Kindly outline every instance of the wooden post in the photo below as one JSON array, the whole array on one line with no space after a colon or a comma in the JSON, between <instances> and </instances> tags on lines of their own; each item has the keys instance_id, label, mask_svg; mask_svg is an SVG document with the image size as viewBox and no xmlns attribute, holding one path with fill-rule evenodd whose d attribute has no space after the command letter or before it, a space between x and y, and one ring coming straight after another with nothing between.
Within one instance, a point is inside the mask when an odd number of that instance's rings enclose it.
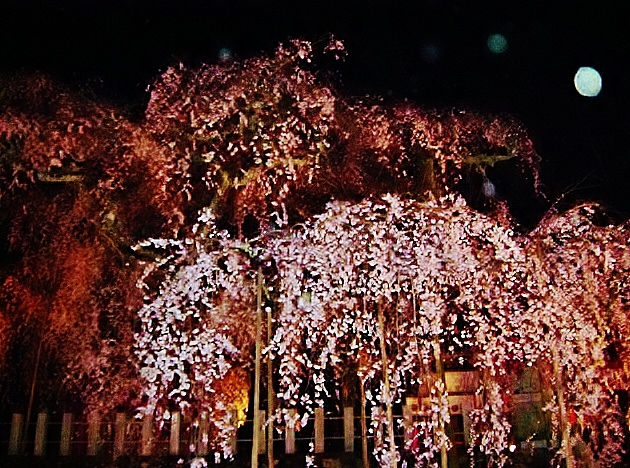
<instances>
[{"instance_id":1,"label":"wooden post","mask_svg":"<svg viewBox=\"0 0 630 468\"><path fill-rule=\"evenodd\" d=\"M402 409L403 415L403 422L404 438L405 448L411 440L411 436L413 431L413 414L411 408L407 405L403 405Z\"/></svg>"},{"instance_id":2,"label":"wooden post","mask_svg":"<svg viewBox=\"0 0 630 468\"><path fill-rule=\"evenodd\" d=\"M389 439L388 448L390 453L391 467L393 468L397 468L397 458L395 441L394 436L394 429L393 408L389 378L388 365L388 359L386 350L384 320L383 313L380 304L376 304L377 310L380 335L379 337L383 377L384 390L383 388L386 403L387 437ZM442 466L442 468L446 468L448 467Z\"/></svg>"},{"instance_id":3,"label":"wooden post","mask_svg":"<svg viewBox=\"0 0 630 468\"><path fill-rule=\"evenodd\" d=\"M267 461L268 467L274 467L275 465L273 441L274 439L274 430L273 417L275 409L275 395L273 385L273 362L270 355L268 353L267 360L267 414L270 416L267 424ZM267 310L267 346L270 346L273 335L273 329L272 310L269 306Z\"/></svg>"},{"instance_id":4,"label":"wooden post","mask_svg":"<svg viewBox=\"0 0 630 468\"><path fill-rule=\"evenodd\" d=\"M28 425L30 421L34 400L38 371L42 349L43 343L43 339L40 337L37 351L33 374L31 385L29 400L26 416L25 425L25 429L22 435L24 438L21 442L21 452L23 453L25 450L25 446L26 438L28 435Z\"/></svg>"},{"instance_id":5,"label":"wooden post","mask_svg":"<svg viewBox=\"0 0 630 468\"><path fill-rule=\"evenodd\" d=\"M435 335L433 341L433 350L436 363L436 371L437 377L443 384L444 391L448 391L445 387L445 376L441 350L440 340L438 335ZM447 448L444 443L441 448L440 457L441 461L440 468L448 468L448 459ZM446 430L444 418L438 413L438 429L442 435ZM441 389L438 393L437 398L441 401L444 392Z\"/></svg>"},{"instance_id":6,"label":"wooden post","mask_svg":"<svg viewBox=\"0 0 630 468\"><path fill-rule=\"evenodd\" d=\"M40 412L37 418L35 438L34 447L34 456L44 456L46 451L46 440L48 421L48 414L44 412Z\"/></svg>"},{"instance_id":7,"label":"wooden post","mask_svg":"<svg viewBox=\"0 0 630 468\"><path fill-rule=\"evenodd\" d=\"M286 423L285 436L285 454L295 454L295 429L294 418L296 411L295 409L289 409L289 419Z\"/></svg>"},{"instance_id":8,"label":"wooden post","mask_svg":"<svg viewBox=\"0 0 630 468\"><path fill-rule=\"evenodd\" d=\"M209 435L209 429L208 412L202 412L200 416L201 417L199 425L199 439L197 445L197 454L202 457L208 455Z\"/></svg>"},{"instance_id":9,"label":"wooden post","mask_svg":"<svg viewBox=\"0 0 630 468\"><path fill-rule=\"evenodd\" d=\"M64 413L62 419L59 455L63 457L70 456L71 454L71 446L72 424L72 413Z\"/></svg>"},{"instance_id":10,"label":"wooden post","mask_svg":"<svg viewBox=\"0 0 630 468\"><path fill-rule=\"evenodd\" d=\"M22 438L22 434L24 429L24 418L22 414L14 413L12 416L9 444L8 451L8 455L18 455L20 452L20 447Z\"/></svg>"},{"instance_id":11,"label":"wooden post","mask_svg":"<svg viewBox=\"0 0 630 468\"><path fill-rule=\"evenodd\" d=\"M257 280L256 291L257 295L256 314L255 359L254 391L253 412L253 430L251 460L251 468L258 468L258 457L260 450L260 429L262 425L260 417L260 395L261 357L262 345L261 338L262 316L262 272L259 267L257 275Z\"/></svg>"},{"instance_id":12,"label":"wooden post","mask_svg":"<svg viewBox=\"0 0 630 468\"><path fill-rule=\"evenodd\" d=\"M233 429L230 432L228 443L233 456L237 453L237 416L236 411L228 411L228 416L230 424Z\"/></svg>"},{"instance_id":13,"label":"wooden post","mask_svg":"<svg viewBox=\"0 0 630 468\"><path fill-rule=\"evenodd\" d=\"M315 437L314 445L314 449L315 453L324 453L324 410L321 406L315 409L314 417L315 415L314 432L314 439Z\"/></svg>"},{"instance_id":14,"label":"wooden post","mask_svg":"<svg viewBox=\"0 0 630 468\"><path fill-rule=\"evenodd\" d=\"M145 414L143 418L141 436L141 456L149 456L152 454L153 436L153 415Z\"/></svg>"},{"instance_id":15,"label":"wooden post","mask_svg":"<svg viewBox=\"0 0 630 468\"><path fill-rule=\"evenodd\" d=\"M96 456L98 453L100 433L100 416L98 412L94 411L88 415L88 429L87 452L87 456Z\"/></svg>"},{"instance_id":16,"label":"wooden post","mask_svg":"<svg viewBox=\"0 0 630 468\"><path fill-rule=\"evenodd\" d=\"M354 452L354 411L353 407L344 407L343 417L344 419L344 448L345 452Z\"/></svg>"},{"instance_id":17,"label":"wooden post","mask_svg":"<svg viewBox=\"0 0 630 468\"><path fill-rule=\"evenodd\" d=\"M179 412L173 412L171 416L171 423L169 443L169 455L176 456L180 454L180 432L181 416Z\"/></svg>"},{"instance_id":18,"label":"wooden post","mask_svg":"<svg viewBox=\"0 0 630 468\"><path fill-rule=\"evenodd\" d=\"M257 453L261 455L266 453L266 446L265 442L266 434L266 426L262 422L266 420L266 414L265 410L258 410L258 415L260 423L257 431L258 437L257 447L258 447Z\"/></svg>"},{"instance_id":19,"label":"wooden post","mask_svg":"<svg viewBox=\"0 0 630 468\"><path fill-rule=\"evenodd\" d=\"M360 381L361 414L361 426L362 448L362 457L363 467L369 467L368 448L367 416L366 413L367 400L365 392L365 385L362 379Z\"/></svg>"},{"instance_id":20,"label":"wooden post","mask_svg":"<svg viewBox=\"0 0 630 468\"><path fill-rule=\"evenodd\" d=\"M561 447L564 452L566 468L573 468L574 466L570 434L570 427L567 419L564 398L564 388L562 370L560 366L558 353L556 348L554 347L552 351L553 363L553 370L555 381L557 401L558 401L559 421L562 439L561 442Z\"/></svg>"},{"instance_id":21,"label":"wooden post","mask_svg":"<svg viewBox=\"0 0 630 468\"><path fill-rule=\"evenodd\" d=\"M115 437L113 451L113 455L115 459L123 455L125 451L125 438L127 421L125 413L117 413L115 420Z\"/></svg>"}]
</instances>

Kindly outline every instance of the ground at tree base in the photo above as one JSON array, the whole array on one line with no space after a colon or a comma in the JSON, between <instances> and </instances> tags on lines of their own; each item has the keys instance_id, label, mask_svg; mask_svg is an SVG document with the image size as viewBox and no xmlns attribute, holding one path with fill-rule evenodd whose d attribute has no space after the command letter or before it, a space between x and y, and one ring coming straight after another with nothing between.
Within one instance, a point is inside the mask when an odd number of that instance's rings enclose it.
<instances>
[{"instance_id":1,"label":"ground at tree base","mask_svg":"<svg viewBox=\"0 0 630 468\"><path fill-rule=\"evenodd\" d=\"M134 457L124 456L114 460L108 457L35 457L31 456L21 457L0 457L0 467L7 468L170 468L191 467L191 457ZM363 468L360 455L349 453L340 454L325 454L316 457L316 465L320 468ZM528 453L516 454L512 457L512 468L534 468L551 466L548 452L544 450L537 450L532 454ZM280 456L275 468L301 468L306 467L305 455L301 454ZM212 456L207 456L208 467L243 468L251 468L249 457L237 458L232 461L215 464ZM449 461L449 468L469 468L469 460L467 456L461 456L458 461L452 456ZM267 468L266 460L261 456L259 468ZM378 468L377 463L373 459L370 468ZM481 461L474 466L481 468L486 465ZM408 463L406 468L413 468L413 463Z\"/></svg>"}]
</instances>

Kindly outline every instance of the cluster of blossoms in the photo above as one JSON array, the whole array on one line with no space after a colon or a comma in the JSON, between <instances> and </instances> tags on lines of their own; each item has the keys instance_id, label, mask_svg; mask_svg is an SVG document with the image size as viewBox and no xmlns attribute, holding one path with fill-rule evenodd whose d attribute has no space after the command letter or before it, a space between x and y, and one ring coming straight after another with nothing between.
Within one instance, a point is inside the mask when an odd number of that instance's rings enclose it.
<instances>
[{"instance_id":1,"label":"cluster of blossoms","mask_svg":"<svg viewBox=\"0 0 630 468\"><path fill-rule=\"evenodd\" d=\"M598 206L582 205L572 209L562 215L543 220L530 235L529 255L537 274L532 276L536 284L529 287L539 295L533 306L533 312L543 330L537 336L548 361L553 361L562 372L551 372L553 386L563 386L566 408L555 413L556 423L560 431L567 429L562 413L574 413L583 426L592 431L591 447L604 465L611 466L620 461L623 443L622 416L613 396L615 390L621 388L628 377L628 369L623 363L627 358L627 340L623 337L628 329L628 307L627 284L629 261L628 225L624 224L616 226L601 223L602 213ZM579 436L574 441L565 436L564 444L579 443ZM562 447L570 457L570 448Z\"/></svg>"},{"instance_id":2,"label":"cluster of blossoms","mask_svg":"<svg viewBox=\"0 0 630 468\"><path fill-rule=\"evenodd\" d=\"M522 257L514 231L470 209L461 198L452 197L426 202L404 200L394 196L387 196L380 200L367 200L358 204L332 203L326 212L309 223L297 227L287 236L274 238L268 246L278 268L279 311L277 316L274 350L279 361L280 397L290 406L302 405L307 414L311 412L313 403L320 406L325 395L324 374L331 367L339 378L350 362L359 370L362 386L371 381L379 382L370 393L373 406L387 406L400 399L408 381L426 381L432 379L430 357L435 350L435 341L454 334L462 346L480 346L469 330L455 330L454 323L459 317L470 325L486 325L486 334L490 335L489 327L500 327L501 323L490 323L482 313L489 292L483 292L490 282L494 282L495 307L501 308L501 294L507 296L509 291L500 292L496 286L502 274L509 289L509 276L518 277L515 266ZM448 405L444 396L443 380L431 384L442 385L442 390L434 392L436 402L430 426L419 428L427 445L418 456L424 459L428 453L437 453L449 442L438 434L448 420ZM388 466L389 447L377 447L376 452L383 466ZM480 354L479 365L484 357L502 349L493 344L492 348ZM385 355L378 344L381 340L387 345ZM392 434L380 441L391 444ZM312 389L313 400L295 395L309 395ZM379 314L384 316L383 326L379 327ZM391 388L382 385L387 379Z\"/></svg>"},{"instance_id":3,"label":"cluster of blossoms","mask_svg":"<svg viewBox=\"0 0 630 468\"><path fill-rule=\"evenodd\" d=\"M133 325L138 295L135 287L136 271L130 267L129 246L148 235L159 236L177 229L183 220L176 163L146 129L128 119L124 112L85 93L71 91L41 75L13 78L2 77L0 85L0 201L2 216L2 260L17 259L4 263L0 277L0 314L12 324L4 342L8 354L6 383L23 388L32 378L32 368L23 362L34 363L38 381L49 385L37 385L35 400L51 409L57 407L59 401L82 402L87 410L111 411L132 406L138 390L135 369L128 357L133 341ZM39 347L41 359L35 362ZM12 295L17 288L19 296Z\"/></svg>"},{"instance_id":4,"label":"cluster of blossoms","mask_svg":"<svg viewBox=\"0 0 630 468\"><path fill-rule=\"evenodd\" d=\"M101 216L111 213L120 218L139 216L140 208L131 202L128 191L132 188L136 200L142 200L144 211L151 210L166 223L177 227L182 220L180 198L181 185L178 181L183 178L182 169L173 154L165 151L146 129L132 122L121 112L112 106L67 90L42 76L37 75L21 81L2 82L2 87L7 90L3 100L3 112L0 116L0 180L3 184L0 198L31 188L38 182L81 182L101 206ZM126 223L133 224L135 219L127 219ZM124 205L125 210L118 211L119 205Z\"/></svg>"},{"instance_id":5,"label":"cluster of blossoms","mask_svg":"<svg viewBox=\"0 0 630 468\"><path fill-rule=\"evenodd\" d=\"M310 43L296 40L278 48L272 58L254 58L238 63L204 66L196 71L181 67L168 69L153 86L146 114L151 131L168 144L179 160L193 171L195 166L202 167L202 179L209 191L226 211L232 211L235 223L240 224L248 213L263 223L273 222L281 226L289 222L285 200L291 188L310 180L330 146L329 133L335 114L336 99L329 88L316 83L315 75L303 66L312 60L313 51ZM343 53L343 45L334 40L325 48L324 53Z\"/></svg>"},{"instance_id":6,"label":"cluster of blossoms","mask_svg":"<svg viewBox=\"0 0 630 468\"><path fill-rule=\"evenodd\" d=\"M226 218L239 232L248 216L264 228L292 225L320 212L330 199L354 200L390 192L406 193L421 199L428 191L444 195L456 188L465 172L485 174L485 168L499 162L518 167L517 173L538 193L540 187L538 176L539 158L521 125L510 117L485 116L472 112L423 111L407 102L389 106L372 98L350 99L342 98L311 64L322 56L343 57L345 53L342 42L333 38L314 44L297 39L281 46L270 56L191 69L182 64L167 69L153 85L146 113L146 128L175 159L187 182L184 192L188 194L190 204L195 210L212 203L219 218Z\"/></svg>"},{"instance_id":7,"label":"cluster of blossoms","mask_svg":"<svg viewBox=\"0 0 630 468\"><path fill-rule=\"evenodd\" d=\"M434 370L438 362L455 350L468 349L470 362L481 371L483 405L471 413L473 446L498 467L506 464L510 433L508 395L511 388L509 370L517 364L545 368L557 357L564 380L565 408L553 407L556 417L571 406L593 423L593 429L608 433L607 444L592 449L612 456L619 447L619 422L612 410L614 384L624 379L619 369L611 371L605 362L611 334L617 337L626 324L614 316L628 305L621 272L628 268L623 226L597 227L586 214L592 207L551 217L528 235L517 235L510 224L472 210L459 196L421 202L390 195L353 204L345 202L331 202L326 212L290 230L270 231L258 239L256 256L274 266L267 279L275 306L274 333L266 359L273 359L279 382L278 394L285 417L305 421L330 395L330 376L341 382L349 369L356 370L372 410L373 433L378 436L374 452L382 466L391 466L397 456L393 429L388 429L392 405L408 392L408 384L430 387L429 418L416 422L414 452L418 462L431 466L450 443L444 431L449 415L444 380ZM210 392L226 361L246 362L248 354L227 340L236 330L226 328L227 310L254 309L251 267L242 251L253 252L222 234L202 235L200 240L170 241L184 259L162 285L162 293L141 309L145 330L138 338L137 352L143 364L141 375L149 382L146 392L154 405L164 405L157 397L175 401L182 407L203 396L186 385L195 374ZM199 321L201 316L215 325L190 335L181 329L189 318ZM588 246L593 255L592 269L585 258L573 259ZM197 232L213 232L214 221L208 216ZM604 408L610 408L611 416L604 424L594 421ZM239 323L251 327L254 321L251 314ZM188 367L174 357L190 355ZM549 385L562 376L551 371ZM173 388L174 375L179 375L178 386ZM215 402L208 398L209 411Z\"/></svg>"},{"instance_id":8,"label":"cluster of blossoms","mask_svg":"<svg viewBox=\"0 0 630 468\"><path fill-rule=\"evenodd\" d=\"M158 239L151 239L139 245L137 249L162 252L160 259L149 264L139 286L146 291L145 304L137 313L142 326L135 338L134 352L137 360L145 398L142 411L147 414L154 414L160 419L167 418L170 412L177 410L198 419L202 416L213 422L219 433L215 440L225 443L235 424L225 424L229 412L237 412L234 389L226 388L232 374L242 372L251 362L249 351L253 339L252 320L254 291L247 256L225 233L216 230L212 213L204 210L193 230L197 237L183 241ZM158 281L160 285L158 295L152 295L148 285ZM229 451L229 446L224 443L221 448Z\"/></svg>"}]
</instances>

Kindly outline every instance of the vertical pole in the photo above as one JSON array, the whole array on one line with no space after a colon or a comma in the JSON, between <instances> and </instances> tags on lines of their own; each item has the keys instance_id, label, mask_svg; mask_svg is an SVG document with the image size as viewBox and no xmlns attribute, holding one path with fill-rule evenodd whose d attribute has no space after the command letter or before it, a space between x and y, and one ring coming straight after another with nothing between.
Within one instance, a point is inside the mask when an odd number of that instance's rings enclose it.
<instances>
[{"instance_id":1,"label":"vertical pole","mask_svg":"<svg viewBox=\"0 0 630 468\"><path fill-rule=\"evenodd\" d=\"M197 451L198 455L203 456L208 455L209 437L209 423L208 418L209 416L207 412L202 412L199 427L199 439L197 447Z\"/></svg>"},{"instance_id":2,"label":"vertical pole","mask_svg":"<svg viewBox=\"0 0 630 468\"><path fill-rule=\"evenodd\" d=\"M64 413L62 419L59 455L63 457L70 456L71 452L72 419L72 413Z\"/></svg>"},{"instance_id":3,"label":"vertical pole","mask_svg":"<svg viewBox=\"0 0 630 468\"><path fill-rule=\"evenodd\" d=\"M275 465L273 444L274 430L273 424L275 396L273 385L273 363L269 354L267 357L267 412L268 416L267 433L267 451L268 467L272 467ZM272 317L272 309L268 307L267 314L267 346L270 346L273 334Z\"/></svg>"},{"instance_id":4,"label":"vertical pole","mask_svg":"<svg viewBox=\"0 0 630 468\"><path fill-rule=\"evenodd\" d=\"M361 411L361 426L362 448L362 457L363 467L369 467L368 451L367 420L366 412L367 400L365 390L365 384L362 378L360 384Z\"/></svg>"},{"instance_id":5,"label":"vertical pole","mask_svg":"<svg viewBox=\"0 0 630 468\"><path fill-rule=\"evenodd\" d=\"M153 436L153 415L149 414L145 414L143 418L142 428L141 435L141 456L149 456L152 454Z\"/></svg>"},{"instance_id":6,"label":"vertical pole","mask_svg":"<svg viewBox=\"0 0 630 468\"><path fill-rule=\"evenodd\" d=\"M344 448L345 452L354 452L354 407L348 406L344 408L343 416L344 418Z\"/></svg>"},{"instance_id":7,"label":"vertical pole","mask_svg":"<svg viewBox=\"0 0 630 468\"><path fill-rule=\"evenodd\" d=\"M20 453L21 443L23 439L22 434L24 427L24 418L22 414L14 413L12 416L9 444L8 451L8 455L17 455Z\"/></svg>"},{"instance_id":8,"label":"vertical pole","mask_svg":"<svg viewBox=\"0 0 630 468\"><path fill-rule=\"evenodd\" d=\"M98 412L94 411L88 415L88 431L87 452L87 456L96 456L98 452L99 441L100 435L100 416Z\"/></svg>"},{"instance_id":9,"label":"vertical pole","mask_svg":"<svg viewBox=\"0 0 630 468\"><path fill-rule=\"evenodd\" d=\"M315 409L314 417L315 415L314 432L314 439L315 437L314 445L314 449L315 453L324 453L324 410L321 406Z\"/></svg>"},{"instance_id":10,"label":"vertical pole","mask_svg":"<svg viewBox=\"0 0 630 468\"><path fill-rule=\"evenodd\" d=\"M258 468L258 457L260 441L260 433L261 423L259 407L260 403L261 352L262 345L261 340L262 314L262 272L259 267L257 275L256 294L257 292L256 315L255 359L254 391L253 412L253 434L251 458L251 468Z\"/></svg>"},{"instance_id":11,"label":"vertical pole","mask_svg":"<svg viewBox=\"0 0 630 468\"><path fill-rule=\"evenodd\" d=\"M266 450L266 444L264 443L266 435L266 426L262 422L266 420L266 414L265 410L258 410L259 417L260 423L258 431L258 440L257 451L258 455L265 454Z\"/></svg>"},{"instance_id":12,"label":"vertical pole","mask_svg":"<svg viewBox=\"0 0 630 468\"><path fill-rule=\"evenodd\" d=\"M125 437L126 429L126 415L123 413L117 413L115 420L115 438L114 443L113 454L114 458L118 458L124 454Z\"/></svg>"},{"instance_id":13,"label":"vertical pole","mask_svg":"<svg viewBox=\"0 0 630 468\"><path fill-rule=\"evenodd\" d=\"M405 447L411 440L411 435L413 431L413 416L411 408L407 405L403 405L402 409L403 415L404 437Z\"/></svg>"},{"instance_id":14,"label":"vertical pole","mask_svg":"<svg viewBox=\"0 0 630 468\"><path fill-rule=\"evenodd\" d=\"M557 349L555 347L552 349L553 365L553 370L555 379L557 400L558 401L559 421L562 437L562 448L564 453L566 464L566 468L574 468L570 435L570 428L567 419L564 398L564 391L562 371L560 367Z\"/></svg>"},{"instance_id":15,"label":"vertical pole","mask_svg":"<svg viewBox=\"0 0 630 468\"><path fill-rule=\"evenodd\" d=\"M441 382L445 384L445 377L441 352L439 336L435 335L433 341L433 350L436 363L436 371L437 377ZM448 468L448 459L447 448L445 444L442 444L440 453L441 457L441 468ZM438 428L442 436L445 432L445 422L441 414L438 414L438 420L439 424ZM444 393L440 390L437 396L440 401Z\"/></svg>"},{"instance_id":16,"label":"vertical pole","mask_svg":"<svg viewBox=\"0 0 630 468\"><path fill-rule=\"evenodd\" d=\"M37 418L34 448L34 456L45 456L45 451L47 430L48 420L48 414L44 412L40 412Z\"/></svg>"},{"instance_id":17,"label":"vertical pole","mask_svg":"<svg viewBox=\"0 0 630 468\"><path fill-rule=\"evenodd\" d=\"M28 427L31 415L34 402L34 396L35 394L38 371L43 343L43 340L40 338L37 351L32 380L30 392L29 401L27 409L25 425L25 429L22 435L24 438L22 441L22 452L25 448L25 439L27 437Z\"/></svg>"},{"instance_id":18,"label":"vertical pole","mask_svg":"<svg viewBox=\"0 0 630 468\"><path fill-rule=\"evenodd\" d=\"M289 418L286 422L285 437L285 454L294 454L295 452L295 417L296 409L289 409Z\"/></svg>"},{"instance_id":19,"label":"vertical pole","mask_svg":"<svg viewBox=\"0 0 630 468\"><path fill-rule=\"evenodd\" d=\"M171 422L169 444L169 454L175 456L180 455L180 432L181 416L179 412L173 412L171 416Z\"/></svg>"},{"instance_id":20,"label":"vertical pole","mask_svg":"<svg viewBox=\"0 0 630 468\"><path fill-rule=\"evenodd\" d=\"M392 468L397 468L397 458L395 441L394 436L393 405L389 379L388 364L388 359L386 349L385 336L384 319L382 309L379 304L376 304L380 334L380 347L382 363L382 367L386 407L387 429L387 433L389 441L388 446Z\"/></svg>"},{"instance_id":21,"label":"vertical pole","mask_svg":"<svg viewBox=\"0 0 630 468\"><path fill-rule=\"evenodd\" d=\"M237 453L237 416L236 411L228 411L228 417L230 424L233 429L234 430L230 430L228 443L229 445L231 454L234 455Z\"/></svg>"}]
</instances>

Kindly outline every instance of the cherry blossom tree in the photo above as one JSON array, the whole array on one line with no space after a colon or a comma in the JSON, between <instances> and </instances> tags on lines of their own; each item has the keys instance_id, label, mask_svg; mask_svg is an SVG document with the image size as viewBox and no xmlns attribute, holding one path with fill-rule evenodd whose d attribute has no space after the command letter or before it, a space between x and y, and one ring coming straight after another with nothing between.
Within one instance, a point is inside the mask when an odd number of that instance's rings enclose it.
<instances>
[{"instance_id":1,"label":"cherry blossom tree","mask_svg":"<svg viewBox=\"0 0 630 468\"><path fill-rule=\"evenodd\" d=\"M55 370L43 377L79 396L85 409L136 409L165 421L173 411L184 411L192 420L207 416L214 426L211 443L228 454L227 438L236 428L228 416L250 386L248 373L255 360L257 312L265 306L273 329L263 357L275 370L285 423L301 426L351 368L357 371L361 389L370 405L376 457L382 466L395 467L403 451L411 451L420 466L445 466L450 444L446 432L449 416L443 362L461 358L480 372L483 405L472 413L471 459L483 454L489 467L508 463L511 387L518 369L535 365L542 374L560 446L557 459L579 467L585 453L604 467L618 463L624 428L614 394L628 384L628 306L630 302L628 224L605 223L596 205L582 205L564 213L550 212L529 233L509 214L512 200L498 201L491 178L503 166L536 196L540 196L539 159L523 127L513 118L459 110L424 110L408 102L388 103L378 98L344 98L314 65L323 55L344 59L344 44L332 37L321 42L291 41L267 56L191 69L181 63L165 71L152 86L144 121L133 121L120 110L81 93L73 93L40 76L7 82L0 100L0 202L3 239L0 246L15 259L0 271L0 365L17 366L4 358L20 346ZM416 443L396 448L393 405L423 384L429 389L429 407L410 435ZM570 414L581 423L583 434L577 433Z\"/></svg>"},{"instance_id":2,"label":"cherry blossom tree","mask_svg":"<svg viewBox=\"0 0 630 468\"><path fill-rule=\"evenodd\" d=\"M480 348L476 364L494 372L503 363L490 360L500 348L489 329L498 329L515 308L508 299L512 283L519 282L519 271L524 255L512 228L471 210L461 198L447 198L426 203L389 196L377 201L366 201L356 205L336 203L311 223L297 227L290 236L273 240L270 249L278 267L279 311L273 346L279 360L280 396L288 407L300 407L307 416L326 397L325 372L330 367L338 374L351 363L358 368L362 384L376 380L370 398L374 409L373 422L377 429L384 423L389 425L387 437L374 451L383 466L395 466L397 457L393 440L392 403L400 398L408 380L429 382L434 400L428 427L424 421L418 433L425 435L416 458L428 464L436 463L435 456L450 445L443 430L449 418L443 376L432 377L429 369L439 367L440 355L451 351L440 344L448 336L460 344ZM499 454L506 447L507 436L505 432L501 439L491 441Z\"/></svg>"},{"instance_id":3,"label":"cherry blossom tree","mask_svg":"<svg viewBox=\"0 0 630 468\"><path fill-rule=\"evenodd\" d=\"M537 172L538 158L523 130L513 120L463 112L423 112L408 104L389 107L373 100L343 100L313 72L309 65L315 54L315 45L294 40L271 56L191 70L182 65L168 69L153 86L146 119L152 132L168 146L189 172L187 191L192 198L191 209L203 201L212 205L221 223L226 221L237 238L250 237L251 233L243 233L247 218L254 218L263 239L275 229L308 220L313 213L321 212L323 204L331 198L356 199L390 191L409 193L422 199L430 192L440 195L457 189L463 170L476 170L485 175L485 168L494 164L516 162L537 191L539 187ZM361 301L368 321L382 313L384 321L390 313L383 299ZM322 49L324 53L344 54L343 45L333 40ZM271 253L271 263L286 261ZM389 359L381 357L380 362L390 367ZM310 336L319 336L314 325Z\"/></svg>"},{"instance_id":4,"label":"cherry blossom tree","mask_svg":"<svg viewBox=\"0 0 630 468\"><path fill-rule=\"evenodd\" d=\"M539 295L532 307L541 329L538 334L541 357L551 363L550 382L557 391L551 407L562 442L560 455L569 459L570 466L581 466L587 463L585 458L594 454L601 466L614 466L620 462L623 451L624 425L615 396L615 390L625 387L628 378L627 369L622 360L627 350L627 303L628 242L627 225L599 224L602 213L597 205L581 205L561 214L552 215L544 219L530 237L530 257L537 272L533 289ZM586 429L590 436L583 440L583 434L570 426L568 414L573 414L580 421L581 431ZM585 442L591 454L574 460L576 446Z\"/></svg>"},{"instance_id":5,"label":"cherry blossom tree","mask_svg":"<svg viewBox=\"0 0 630 468\"><path fill-rule=\"evenodd\" d=\"M169 68L152 86L151 96L146 113L148 128L170 147L181 165L189 171L189 197L204 194L201 199L229 217L240 230L247 214L266 225L272 222L280 226L286 226L288 219L286 200L290 190L311 180L331 144L329 135L335 116L336 99L331 89L316 82L315 75L305 67L311 60L313 48L310 42L295 40L286 45L280 45L273 56L258 58L227 64L207 65L195 70L182 66ZM331 40L322 52L340 55L344 54L342 42Z\"/></svg>"}]
</instances>

